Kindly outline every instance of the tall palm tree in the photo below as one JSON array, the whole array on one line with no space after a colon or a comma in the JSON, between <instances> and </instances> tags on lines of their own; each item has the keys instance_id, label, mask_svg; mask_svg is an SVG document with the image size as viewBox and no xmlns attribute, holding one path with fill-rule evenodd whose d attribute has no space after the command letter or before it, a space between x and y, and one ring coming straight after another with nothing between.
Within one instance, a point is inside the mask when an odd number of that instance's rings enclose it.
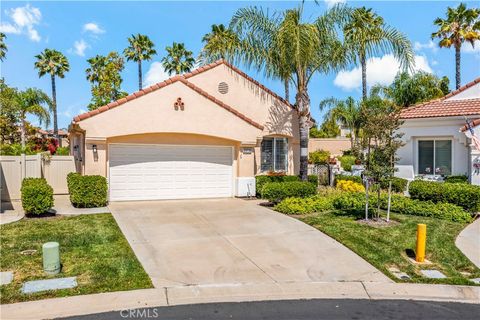
<instances>
[{"instance_id":1,"label":"tall palm tree","mask_svg":"<svg viewBox=\"0 0 480 320\"><path fill-rule=\"evenodd\" d=\"M55 77L64 78L65 73L69 71L69 63L66 57L59 51L47 48L41 54L34 56L37 60L35 63L35 68L38 69L39 77L49 74L51 78L52 94L52 108L53 116L54 134L55 138L59 141L61 147L61 140L58 136L57 104L56 99L56 88Z\"/></svg>"},{"instance_id":2,"label":"tall palm tree","mask_svg":"<svg viewBox=\"0 0 480 320\"><path fill-rule=\"evenodd\" d=\"M357 139L359 138L362 124L361 117L361 111L360 104L355 101L351 96L346 99L342 101L332 97L324 100L320 102L320 111L328 110L326 118L335 120L340 122L350 130L350 138L351 150L355 151L357 147Z\"/></svg>"},{"instance_id":3,"label":"tall palm tree","mask_svg":"<svg viewBox=\"0 0 480 320\"><path fill-rule=\"evenodd\" d=\"M19 92L17 97L16 112L20 121L21 135L21 140L22 150L24 150L26 145L25 131L27 114L33 115L37 117L40 124L44 123L48 126L50 122L50 116L49 109L53 111L53 104L51 100L46 93L38 89L34 88L29 88L24 91Z\"/></svg>"},{"instance_id":4,"label":"tall palm tree","mask_svg":"<svg viewBox=\"0 0 480 320\"><path fill-rule=\"evenodd\" d=\"M195 61L193 57L193 53L185 48L184 43L179 43L173 42L172 47L166 46L167 55L162 59L162 63L165 70L170 75L173 73L177 75L183 73L190 72L194 65Z\"/></svg>"},{"instance_id":5,"label":"tall palm tree","mask_svg":"<svg viewBox=\"0 0 480 320\"><path fill-rule=\"evenodd\" d=\"M461 85L461 72L460 68L461 62L461 47L464 42L469 42L473 47L476 40L480 40L480 22L479 17L480 13L480 9L475 8L467 9L465 4L461 3L457 8L447 8L447 19L439 18L435 19L434 24L440 28L431 35L432 39L436 38L440 38L439 46L449 48L453 46L455 49L456 73L456 88L458 89Z\"/></svg>"},{"instance_id":6,"label":"tall palm tree","mask_svg":"<svg viewBox=\"0 0 480 320\"><path fill-rule=\"evenodd\" d=\"M414 55L411 43L405 35L394 28L385 24L383 18L378 15L370 9L363 7L353 9L350 17L350 21L344 26L344 33L345 41L356 62L359 61L362 73L362 93L363 99L367 99L367 60L372 56L388 53L393 53L394 57L398 59L403 68L411 68L414 64Z\"/></svg>"},{"instance_id":7,"label":"tall palm tree","mask_svg":"<svg viewBox=\"0 0 480 320\"><path fill-rule=\"evenodd\" d=\"M204 45L199 56L199 61L203 64L210 63L220 59L224 59L230 62L232 62L236 52L240 48L240 44L237 34L230 29L221 24L218 25L214 24L211 27L211 32L204 35L202 39Z\"/></svg>"},{"instance_id":8,"label":"tall palm tree","mask_svg":"<svg viewBox=\"0 0 480 320\"><path fill-rule=\"evenodd\" d=\"M138 34L136 35L132 35L128 40L130 45L123 51L124 55L129 62L131 60L137 62L138 66L138 72L139 90L141 90L143 86L142 77L142 61L146 61L151 60L153 55L157 53L154 47L154 43L145 35Z\"/></svg>"},{"instance_id":9,"label":"tall palm tree","mask_svg":"<svg viewBox=\"0 0 480 320\"><path fill-rule=\"evenodd\" d=\"M310 111L310 100L308 92L308 87L313 75L319 72L326 73L331 71L338 70L346 65L348 61L343 47L337 36L336 24L342 21L347 13L343 6L338 6L311 22L302 21L303 4L297 8L275 13L271 15L260 8L254 7L239 9L234 15L231 22L231 28L238 34L243 47L238 53L240 60L246 64L264 72L267 77L278 78L283 81L287 79L296 87L295 106L299 118L301 155L300 160L300 175L303 181L307 179L308 159L308 135L311 124Z\"/></svg>"},{"instance_id":10,"label":"tall palm tree","mask_svg":"<svg viewBox=\"0 0 480 320\"><path fill-rule=\"evenodd\" d=\"M8 50L4 40L5 40L6 36L5 34L0 32L0 61L4 61L6 54L6 53Z\"/></svg>"}]
</instances>

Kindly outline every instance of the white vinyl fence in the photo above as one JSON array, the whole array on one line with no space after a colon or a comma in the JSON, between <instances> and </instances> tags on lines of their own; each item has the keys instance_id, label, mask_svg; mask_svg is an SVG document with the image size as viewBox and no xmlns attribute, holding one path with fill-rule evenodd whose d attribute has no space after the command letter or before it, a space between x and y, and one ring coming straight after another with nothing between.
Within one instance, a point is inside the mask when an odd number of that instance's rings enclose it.
<instances>
[{"instance_id":1,"label":"white vinyl fence","mask_svg":"<svg viewBox=\"0 0 480 320\"><path fill-rule=\"evenodd\" d=\"M74 156L52 156L50 160L42 160L41 154L33 155L25 156L26 170L25 177L44 177L54 190L54 194L67 194L68 190L66 180L67 173L75 172ZM1 173L0 177L1 181L1 200L4 201L20 199L20 191L22 179L22 156L0 156Z\"/></svg>"}]
</instances>

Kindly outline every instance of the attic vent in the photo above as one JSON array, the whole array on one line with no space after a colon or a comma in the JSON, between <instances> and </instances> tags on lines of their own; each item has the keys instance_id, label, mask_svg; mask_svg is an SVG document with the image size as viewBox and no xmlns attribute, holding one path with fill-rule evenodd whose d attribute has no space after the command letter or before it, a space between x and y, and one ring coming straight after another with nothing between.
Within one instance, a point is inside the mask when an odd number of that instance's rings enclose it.
<instances>
[{"instance_id":1,"label":"attic vent","mask_svg":"<svg viewBox=\"0 0 480 320\"><path fill-rule=\"evenodd\" d=\"M228 93L229 87L227 83L225 82L220 82L218 86L218 90L221 94L225 94Z\"/></svg>"}]
</instances>

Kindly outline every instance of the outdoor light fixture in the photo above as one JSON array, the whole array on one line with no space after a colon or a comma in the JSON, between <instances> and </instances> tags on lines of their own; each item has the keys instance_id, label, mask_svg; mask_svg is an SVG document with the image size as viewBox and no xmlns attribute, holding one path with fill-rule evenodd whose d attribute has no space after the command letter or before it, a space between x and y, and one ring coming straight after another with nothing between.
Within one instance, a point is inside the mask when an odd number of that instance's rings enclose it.
<instances>
[{"instance_id":1,"label":"outdoor light fixture","mask_svg":"<svg viewBox=\"0 0 480 320\"><path fill-rule=\"evenodd\" d=\"M95 143L93 146L92 144L92 149L94 153L97 153L97 146Z\"/></svg>"}]
</instances>

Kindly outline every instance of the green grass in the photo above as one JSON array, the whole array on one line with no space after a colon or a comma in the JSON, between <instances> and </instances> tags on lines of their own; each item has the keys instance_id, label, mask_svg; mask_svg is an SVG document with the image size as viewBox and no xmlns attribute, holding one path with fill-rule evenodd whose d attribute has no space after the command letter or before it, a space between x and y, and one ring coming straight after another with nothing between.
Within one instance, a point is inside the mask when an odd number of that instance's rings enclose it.
<instances>
[{"instance_id":1,"label":"green grass","mask_svg":"<svg viewBox=\"0 0 480 320\"><path fill-rule=\"evenodd\" d=\"M1 250L0 263L0 271L14 271L14 280L11 284L0 287L0 303L10 303L30 300L86 294L147 288L151 288L152 284L150 279L143 269L110 213L69 217L63 217L24 219L18 222L0 226L0 246ZM42 292L34 294L22 294L20 290L22 285L25 281L70 276L77 276L77 288ZM49 241L57 241L60 245L62 272L54 276L47 276L42 269L42 244ZM31 249L38 250L34 255L22 255L20 251Z\"/></svg>"},{"instance_id":2,"label":"green grass","mask_svg":"<svg viewBox=\"0 0 480 320\"><path fill-rule=\"evenodd\" d=\"M459 232L466 226L465 224L432 218L401 215L392 215L392 219L400 223L391 226L383 227L374 227L361 224L355 221L361 217L347 214L320 213L299 218L304 222L320 230L345 245L392 279L399 282L434 283L465 285L474 285L468 278L480 277L480 270L465 257L455 245L455 239ZM423 265L421 269L438 269L448 277L445 279L427 279L420 274L420 267L407 260L406 249L415 250L416 236L416 227L418 223L425 223L427 227L427 239L426 258L434 264L430 265ZM395 267L407 273L412 279L408 281L399 280L388 271L388 267ZM471 276L462 275L461 272L469 272Z\"/></svg>"}]
</instances>

